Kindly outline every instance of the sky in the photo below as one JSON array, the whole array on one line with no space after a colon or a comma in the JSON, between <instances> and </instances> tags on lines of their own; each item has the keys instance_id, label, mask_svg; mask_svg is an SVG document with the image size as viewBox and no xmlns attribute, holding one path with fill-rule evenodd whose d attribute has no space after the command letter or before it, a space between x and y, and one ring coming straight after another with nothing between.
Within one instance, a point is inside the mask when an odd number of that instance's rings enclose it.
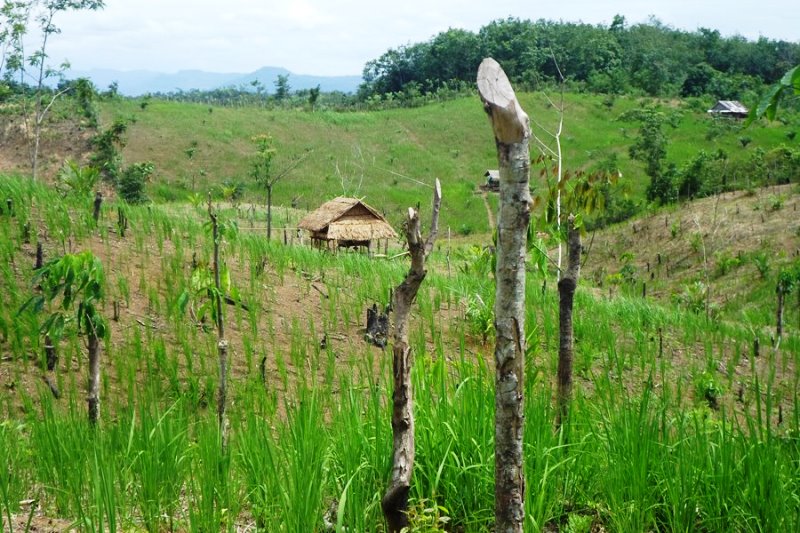
<instances>
[{"instance_id":1,"label":"sky","mask_svg":"<svg viewBox=\"0 0 800 533\"><path fill-rule=\"evenodd\" d=\"M63 31L49 42L49 55L54 65L68 59L74 70L105 68L120 70L142 69L163 72L194 69L216 72L248 73L264 66L284 67L296 74L329 75L360 75L366 62L397 46L423 41L450 27L477 31L492 20L509 17L609 24L616 13L625 16L629 24L647 21L651 14L669 26L692 31L700 27L716 29L726 36L738 34L753 40L760 36L800 42L800 9L796 0L689 0L558 0L552 1L521 0L291 0L107 0L104 10L60 13L55 23Z\"/></svg>"}]
</instances>

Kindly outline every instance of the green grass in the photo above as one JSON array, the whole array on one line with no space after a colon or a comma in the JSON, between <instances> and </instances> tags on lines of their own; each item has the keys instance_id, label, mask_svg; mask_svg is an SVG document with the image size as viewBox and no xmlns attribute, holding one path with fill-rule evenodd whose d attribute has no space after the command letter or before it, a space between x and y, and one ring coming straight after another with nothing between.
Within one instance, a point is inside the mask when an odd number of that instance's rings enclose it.
<instances>
[{"instance_id":1,"label":"green grass","mask_svg":"<svg viewBox=\"0 0 800 533\"><path fill-rule=\"evenodd\" d=\"M0 286L6 299L0 311L0 350L9 357L0 368L5 386L0 391L0 516L25 523L19 501L35 498L46 517L65 518L81 531L233 531L247 526L262 531L321 531L326 521L339 531L384 531L380 502L390 472L390 354L365 346L358 332L365 308L375 302L383 305L408 268L405 258L374 261L361 254L330 254L274 242L246 232L222 243L222 253L249 312L230 306L225 310L233 360L229 394L230 441L223 452L214 409L217 374L215 338L175 304L191 277L190 262L210 258L211 244L199 213L158 206L130 208L130 231L124 240L113 232L115 206L106 205L105 226L95 229L85 202L61 198L44 186L0 177L0 193L21 207L13 217L0 214ZM580 286L575 300L576 394L565 430L554 433L553 385L558 339L557 294L532 272L528 281L525 432L526 532L556 527L584 531L594 524L615 531L790 531L800 528L799 330L790 323L780 352L764 344L762 357L745 359L753 340L750 323L712 321L678 307L626 295L604 298ZM417 297L410 336L413 351L417 452L410 513L415 530L493 530L494 386L491 334L486 345L463 318L466 296L491 293L491 278L480 275L470 251L454 254L448 275L443 249L434 252L427 277ZM122 313L103 346L101 422L95 430L86 422L84 390L86 368L84 340L69 328L61 344L57 379L64 396L56 401L41 380L39 315L15 312L31 293L32 244L20 239L25 222L34 226L49 255L90 246L106 260L106 315L117 299ZM710 409L702 393L709 378L719 392L719 410ZM285 291L291 287L305 314L291 314ZM262 382L258 364L267 360L266 382ZM320 348L323 333L331 342ZM266 259L266 273L256 268Z\"/></svg>"},{"instance_id":2,"label":"green grass","mask_svg":"<svg viewBox=\"0 0 800 533\"><path fill-rule=\"evenodd\" d=\"M258 108L211 108L204 105L153 100L144 111L132 99L101 104L105 123L115 116L134 116L137 122L129 128L129 141L123 153L128 162L153 160L157 170L151 193L158 198L184 200L194 186L202 193L230 179L246 184L248 201L263 203L264 194L258 192L249 179L249 157L255 152L249 138L265 131L275 137L278 153L273 167L281 169L293 158L311 149L313 154L275 187L274 204L288 206L294 199L300 209L312 209L335 195L365 196L368 203L385 212L394 226L399 226L406 207L429 195L435 177L441 180L443 192L442 225L461 235L488 232L487 217L481 199L474 194L486 169L498 167L491 129L477 95L417 108L353 112L278 110ZM641 163L630 160L627 149L635 140L637 124L617 120L624 112L654 100L620 96L612 101L602 96L567 93L564 102L564 130L562 136L565 170L590 169L615 153L626 183L635 198L641 198L648 183ZM789 125L757 123L743 133L739 123L715 122L705 112L714 102L693 100L685 102L665 101L660 104L681 114L678 128L664 127L669 141L667 161L681 166L701 150L711 153L723 148L732 160L744 158L758 148L769 150L787 141L785 135L797 119L788 115ZM551 133L557 129L558 112L541 93L522 93L519 100L534 122L533 133L552 146ZM183 152L195 141L198 148L191 162ZM753 140L745 149L738 140L744 134Z\"/></svg>"}]
</instances>

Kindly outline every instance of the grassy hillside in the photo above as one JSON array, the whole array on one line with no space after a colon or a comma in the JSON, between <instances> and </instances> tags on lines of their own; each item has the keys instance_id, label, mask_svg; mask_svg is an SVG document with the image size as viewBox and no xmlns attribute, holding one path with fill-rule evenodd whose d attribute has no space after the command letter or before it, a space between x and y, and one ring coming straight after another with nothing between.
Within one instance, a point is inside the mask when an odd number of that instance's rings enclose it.
<instances>
[{"instance_id":1,"label":"grassy hillside","mask_svg":"<svg viewBox=\"0 0 800 533\"><path fill-rule=\"evenodd\" d=\"M403 208L428 197L429 186L437 176L443 185L443 223L459 233L484 232L489 229L484 204L474 193L486 169L497 166L491 129L476 96L418 108L344 113L327 111L269 110L258 108L223 108L154 100L143 110L137 101L126 100L103 104L104 124L118 116L135 116L124 155L127 162L152 160L158 172L151 190L155 198L183 200L195 181L198 191L230 179L248 185L251 198L256 198L256 190L250 185L248 156L254 151L249 139L258 133L269 133L276 138L278 154L275 164L278 170L292 158L311 149L312 155L275 188L276 204L289 205L294 198L300 208L311 208L337 194L365 195L368 202L386 212L392 222L400 223ZM639 162L631 161L627 154L636 134L637 124L617 120L622 113L652 100L622 97L613 100L593 95L565 94L564 130L562 135L565 169L591 168L614 154L632 196L640 198L648 181ZM661 104L680 113L678 128L664 128L669 139L668 160L679 166L702 149L712 153L722 148L734 159L746 157L759 147L767 151L789 140L786 133L798 128L795 117L787 123L758 124L741 133L739 124L712 120L704 111L711 103L693 100L687 103L666 101ZM544 130L555 131L559 115L542 94L520 94L522 104L534 122L534 133L544 141L551 142ZM195 141L197 152L191 162L184 151ZM745 149L738 140L742 135L752 139Z\"/></svg>"},{"instance_id":2,"label":"grassy hillside","mask_svg":"<svg viewBox=\"0 0 800 533\"><path fill-rule=\"evenodd\" d=\"M262 239L243 230L224 239L221 252L244 306L226 306L226 336L230 343L229 448L221 450L214 406L217 372L215 331L198 317L205 293L195 293L184 312L180 296L194 285L192 264L207 270L212 248L203 210L162 206L128 208L129 229L123 238L116 226L117 205L106 203L99 225L91 217L91 198L63 198L46 186L0 176L0 197L11 199L14 210L0 212L0 286L5 299L0 314L0 530L9 522L21 530L31 516L36 527L96 531L209 531L238 529L320 531L337 522L352 531L384 531L379 502L389 474L391 369L388 355L363 341L363 310L375 302L382 306L407 269L407 257L376 261L359 254L330 254ZM798 530L800 486L797 437L800 431L799 370L800 339L793 315L780 348L771 347L768 332L745 320L722 320L623 290L592 290L587 276L578 289L575 305L575 399L565 432L553 432L553 390L558 344L558 298L551 281L542 292L543 279L532 272L528 280L525 439L526 531ZM491 531L493 527L493 373L490 306L494 287L484 252L438 248L415 304L410 336L415 363L417 458L411 498L413 531ZM45 371L41 327L47 315L19 308L37 289L32 266L38 243L49 260L66 252L91 251L100 258L106 273L99 309L110 325L102 343L101 420L96 429L87 425L85 411L86 339L67 323L54 372ZM635 230L654 237L660 216L640 227ZM760 358L752 355L753 336L761 341ZM597 237L611 244L618 237L611 232ZM222 219L236 218L237 210L225 210ZM61 392L56 400L43 377ZM654 252L643 248L641 260Z\"/></svg>"}]
</instances>

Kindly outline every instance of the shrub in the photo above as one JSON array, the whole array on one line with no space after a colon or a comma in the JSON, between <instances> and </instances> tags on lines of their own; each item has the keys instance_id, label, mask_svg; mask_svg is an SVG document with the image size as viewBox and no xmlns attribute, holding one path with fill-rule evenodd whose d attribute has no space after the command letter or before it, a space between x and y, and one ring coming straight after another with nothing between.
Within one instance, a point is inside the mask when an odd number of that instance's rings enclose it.
<instances>
[{"instance_id":1,"label":"shrub","mask_svg":"<svg viewBox=\"0 0 800 533\"><path fill-rule=\"evenodd\" d=\"M148 199L145 193L145 184L154 171L154 165L150 162L143 162L130 165L124 171L119 178L117 186L117 191L121 197L127 202L133 204L145 203Z\"/></svg>"}]
</instances>

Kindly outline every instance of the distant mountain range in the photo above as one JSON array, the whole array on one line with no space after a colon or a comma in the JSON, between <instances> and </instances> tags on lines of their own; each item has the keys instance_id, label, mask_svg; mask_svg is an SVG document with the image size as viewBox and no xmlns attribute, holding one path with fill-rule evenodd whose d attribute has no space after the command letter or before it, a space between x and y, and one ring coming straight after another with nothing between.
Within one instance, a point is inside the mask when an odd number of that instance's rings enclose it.
<instances>
[{"instance_id":1,"label":"distant mountain range","mask_svg":"<svg viewBox=\"0 0 800 533\"><path fill-rule=\"evenodd\" d=\"M241 87L252 88L251 82L258 80L269 94L275 91L275 82L279 75L289 75L289 84L292 91L315 88L318 84L323 92L338 91L347 93L356 91L363 78L359 76L319 76L295 74L286 69L278 67L264 67L251 73L219 73L196 70L184 70L173 73L166 73L143 70L124 71L109 69L96 69L85 71L72 70L67 73L67 78L72 79L83 77L90 79L100 91L104 90L113 82L117 82L119 93L128 96L137 96L149 93L162 92L188 91L193 89L206 90L228 87Z\"/></svg>"}]
</instances>

